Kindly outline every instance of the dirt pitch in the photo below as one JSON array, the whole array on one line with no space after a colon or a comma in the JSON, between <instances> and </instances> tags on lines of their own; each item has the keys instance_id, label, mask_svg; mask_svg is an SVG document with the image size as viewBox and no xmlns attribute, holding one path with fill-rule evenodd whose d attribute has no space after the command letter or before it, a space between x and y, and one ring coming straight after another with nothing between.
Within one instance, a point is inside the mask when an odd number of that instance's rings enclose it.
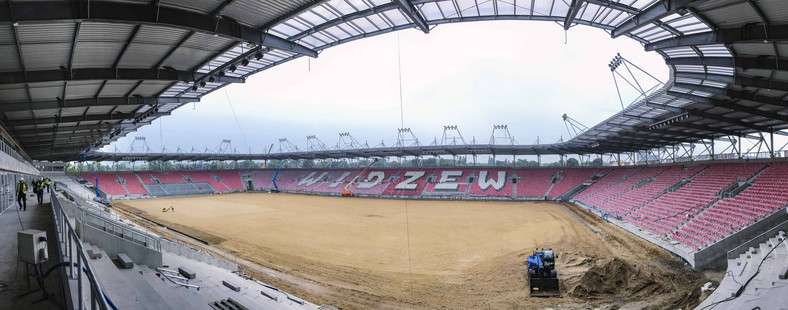
<instances>
[{"instance_id":1,"label":"dirt pitch","mask_svg":"<svg viewBox=\"0 0 788 310\"><path fill-rule=\"evenodd\" d=\"M607 235L603 237L593 233L555 203L541 202L490 202L394 200L326 197L282 194L232 194L139 200L116 202L117 206L134 211L142 211L143 215L208 241L213 246L259 265L246 267L245 271L264 281L318 304L324 303L347 309L528 309L550 307L643 309L684 308L698 303L698 287L706 281L701 273L690 271L665 251L609 224L575 206L564 205L588 224ZM537 247L553 248L559 256L557 266L565 298L529 298L524 259ZM176 211L163 213L162 208L173 206Z\"/></svg>"}]
</instances>

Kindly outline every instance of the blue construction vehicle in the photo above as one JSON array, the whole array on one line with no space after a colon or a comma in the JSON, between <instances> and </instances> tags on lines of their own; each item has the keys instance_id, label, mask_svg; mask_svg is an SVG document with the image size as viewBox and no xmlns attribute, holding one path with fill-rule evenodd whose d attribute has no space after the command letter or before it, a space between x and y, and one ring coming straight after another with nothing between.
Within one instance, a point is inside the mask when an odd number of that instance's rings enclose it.
<instances>
[{"instance_id":1,"label":"blue construction vehicle","mask_svg":"<svg viewBox=\"0 0 788 310\"><path fill-rule=\"evenodd\" d=\"M269 191L272 193L279 193L280 191L276 182L276 180L281 170L286 163L288 160L289 162L289 157L287 160L283 160L280 166L276 172L272 180L273 184L275 187L276 188Z\"/></svg>"},{"instance_id":2,"label":"blue construction vehicle","mask_svg":"<svg viewBox=\"0 0 788 310\"><path fill-rule=\"evenodd\" d=\"M527 257L528 278L530 290L530 296L535 297L561 297L560 285L555 268L555 259L557 258L552 249L543 249L539 251L534 250L533 255Z\"/></svg>"}]
</instances>

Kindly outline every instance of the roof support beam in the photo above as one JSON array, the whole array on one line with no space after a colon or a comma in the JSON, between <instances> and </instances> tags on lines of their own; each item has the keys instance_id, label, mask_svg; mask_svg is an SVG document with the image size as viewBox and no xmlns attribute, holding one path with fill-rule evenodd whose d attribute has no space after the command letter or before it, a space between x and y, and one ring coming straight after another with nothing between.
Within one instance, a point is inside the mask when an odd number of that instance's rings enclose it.
<instances>
[{"instance_id":1,"label":"roof support beam","mask_svg":"<svg viewBox=\"0 0 788 310\"><path fill-rule=\"evenodd\" d=\"M709 66L732 67L744 69L744 70L751 69L784 70L788 70L788 59L784 58L766 57L738 57L734 58L720 57L704 57L702 58L692 57L690 58L671 58L666 60L666 64L671 65L698 65Z\"/></svg>"},{"instance_id":2,"label":"roof support beam","mask_svg":"<svg viewBox=\"0 0 788 310\"><path fill-rule=\"evenodd\" d=\"M32 144L53 143L57 142L70 143L76 143L95 142L103 138L102 132L89 132L85 133L71 133L66 136L54 137L55 136L50 137L44 136L28 137L24 139L24 144Z\"/></svg>"},{"instance_id":3,"label":"roof support beam","mask_svg":"<svg viewBox=\"0 0 788 310\"><path fill-rule=\"evenodd\" d=\"M571 7L570 5L571 9L567 12L567 15L564 21L564 25L563 26L565 30L568 30L571 26L579 11L583 4L584 4L585 0L572 0Z\"/></svg>"},{"instance_id":4,"label":"roof support beam","mask_svg":"<svg viewBox=\"0 0 788 310\"><path fill-rule=\"evenodd\" d=\"M61 134L70 134L78 132L91 131L103 132L107 133L117 129L117 126L113 126L108 123L103 123L105 124L95 125L67 126L55 128L53 127L48 129L46 128L39 128L39 132L31 132L25 131L17 133L17 136L21 137L40 136L51 136Z\"/></svg>"},{"instance_id":5,"label":"roof support beam","mask_svg":"<svg viewBox=\"0 0 788 310\"><path fill-rule=\"evenodd\" d=\"M682 108L669 106L650 102L646 102L645 104L646 106L664 110L676 113L683 113L687 111Z\"/></svg>"},{"instance_id":6,"label":"roof support beam","mask_svg":"<svg viewBox=\"0 0 788 310\"><path fill-rule=\"evenodd\" d=\"M584 0L586 2L600 6L605 7L611 8L616 10L628 13L632 15L636 15L640 13L638 9L630 6L619 3L606 0Z\"/></svg>"},{"instance_id":7,"label":"roof support beam","mask_svg":"<svg viewBox=\"0 0 788 310\"><path fill-rule=\"evenodd\" d=\"M226 7L231 4L234 0L224 0L222 4L213 11L210 15L215 17L218 18L222 15L221 14Z\"/></svg>"},{"instance_id":8,"label":"roof support beam","mask_svg":"<svg viewBox=\"0 0 788 310\"><path fill-rule=\"evenodd\" d=\"M771 97L763 96L759 95L755 92L749 92L741 90L736 90L731 88L727 88L724 95L732 98L745 100L767 104L782 107L788 107L788 101L783 98Z\"/></svg>"},{"instance_id":9,"label":"roof support beam","mask_svg":"<svg viewBox=\"0 0 788 310\"><path fill-rule=\"evenodd\" d=\"M739 28L722 28L715 31L703 33L687 35L646 44L644 49L647 51L676 47L697 45L718 44L743 43L751 42L762 43L766 40L771 41L784 41L788 40L788 25L771 25L768 34L762 25L746 25Z\"/></svg>"},{"instance_id":10,"label":"roof support beam","mask_svg":"<svg viewBox=\"0 0 788 310\"><path fill-rule=\"evenodd\" d=\"M657 121L656 119L650 118L632 115L626 114L622 114L622 116L632 119L639 120L644 122L653 123Z\"/></svg>"},{"instance_id":11,"label":"roof support beam","mask_svg":"<svg viewBox=\"0 0 788 310\"><path fill-rule=\"evenodd\" d=\"M37 125L47 124L66 123L90 121L130 120L139 115L132 113L114 113L112 114L89 115L83 116L69 116L57 118L39 118L35 120L30 119L20 120L10 120L6 122L7 127ZM152 117L157 117L169 115L171 114L168 112L161 112L152 114Z\"/></svg>"},{"instance_id":12,"label":"roof support beam","mask_svg":"<svg viewBox=\"0 0 788 310\"><path fill-rule=\"evenodd\" d=\"M660 129L653 129L649 130L648 128L644 128L643 130L648 130L651 132L657 133L674 136L684 136L693 138L698 139L708 139L711 137L707 136L694 133L690 133L682 131L676 131Z\"/></svg>"},{"instance_id":13,"label":"roof support beam","mask_svg":"<svg viewBox=\"0 0 788 310\"><path fill-rule=\"evenodd\" d=\"M690 110L687 112L691 115L713 120L730 124L738 126L763 132L770 132L769 128L762 127L757 125L726 117L697 110Z\"/></svg>"},{"instance_id":14,"label":"roof support beam","mask_svg":"<svg viewBox=\"0 0 788 310\"><path fill-rule=\"evenodd\" d=\"M239 42L249 42L312 57L317 57L317 52L302 45L248 26L242 25L234 21L226 19L217 19L213 16L170 7L145 4L124 3L100 1L80 2L37 1L35 2L16 2L12 8L13 12L0 11L0 23L12 24L11 15L19 22L28 23L46 23L58 20L71 20L134 24L147 24L181 28L211 35L215 34Z\"/></svg>"},{"instance_id":15,"label":"roof support beam","mask_svg":"<svg viewBox=\"0 0 788 310\"><path fill-rule=\"evenodd\" d=\"M678 88L682 88L687 89L694 90L720 95L725 95L726 92L725 88L721 88L710 86L699 85L695 84L684 83L680 83L676 82L678 83L674 83L674 86Z\"/></svg>"},{"instance_id":16,"label":"roof support beam","mask_svg":"<svg viewBox=\"0 0 788 310\"><path fill-rule=\"evenodd\" d=\"M410 0L392 0L399 8L402 13L409 19L421 30L426 34L430 33L429 32L429 26L416 7L414 7Z\"/></svg>"},{"instance_id":17,"label":"roof support beam","mask_svg":"<svg viewBox=\"0 0 788 310\"><path fill-rule=\"evenodd\" d=\"M114 62L112 68L117 68L119 64L122 60L128 49L135 40L139 33L141 28L142 28L142 25L137 25L134 29L132 33L124 46L119 53Z\"/></svg>"},{"instance_id":18,"label":"roof support beam","mask_svg":"<svg viewBox=\"0 0 788 310\"><path fill-rule=\"evenodd\" d=\"M663 0L655 3L638 14L634 16L613 30L611 35L614 39L626 33L630 33L644 26L652 23L672 14L676 13L681 9L686 9L694 0Z\"/></svg>"},{"instance_id":19,"label":"roof support beam","mask_svg":"<svg viewBox=\"0 0 788 310\"><path fill-rule=\"evenodd\" d=\"M193 82L204 78L204 74L193 71L186 71L159 69L123 68L116 69L108 68L85 68L83 69L61 70L50 70L18 72L7 72L0 75L0 84L10 84L33 83L56 81L97 80L149 80ZM230 83L244 83L246 79L225 76L221 77L217 76L215 81Z\"/></svg>"},{"instance_id":20,"label":"roof support beam","mask_svg":"<svg viewBox=\"0 0 788 310\"><path fill-rule=\"evenodd\" d=\"M737 136L741 133L739 132L715 127L711 127L705 126L692 124L684 122L678 122L670 125L675 126L693 129L698 130L706 131L714 133L719 133L732 136Z\"/></svg>"},{"instance_id":21,"label":"roof support beam","mask_svg":"<svg viewBox=\"0 0 788 310\"><path fill-rule=\"evenodd\" d=\"M62 99L27 102L9 103L0 104L0 113L8 112L36 110L66 108L90 107L105 106L130 105L151 105L171 103L181 103L198 102L200 98L185 98L163 97L147 97L134 96L130 97L93 98L61 100Z\"/></svg>"},{"instance_id":22,"label":"roof support beam","mask_svg":"<svg viewBox=\"0 0 788 310\"><path fill-rule=\"evenodd\" d=\"M179 41L171 48L168 51L153 67L153 69L157 69L161 68L165 61L179 48L197 32L193 31L192 31L188 33Z\"/></svg>"},{"instance_id":23,"label":"roof support beam","mask_svg":"<svg viewBox=\"0 0 788 310\"><path fill-rule=\"evenodd\" d=\"M771 89L788 91L788 82L778 81L770 81L769 79L761 78L737 77L724 75L699 73L685 72L676 72L674 76L714 81L724 83L740 85L746 87L753 87L765 89Z\"/></svg>"},{"instance_id":24,"label":"roof support beam","mask_svg":"<svg viewBox=\"0 0 788 310\"><path fill-rule=\"evenodd\" d=\"M744 106L731 101L719 99L714 97L710 98L702 97L689 94L678 93L669 91L668 94L674 96L680 97L708 104L715 106L727 108L733 110L742 112L788 123L788 116L782 115L773 112L756 109L758 108Z\"/></svg>"}]
</instances>

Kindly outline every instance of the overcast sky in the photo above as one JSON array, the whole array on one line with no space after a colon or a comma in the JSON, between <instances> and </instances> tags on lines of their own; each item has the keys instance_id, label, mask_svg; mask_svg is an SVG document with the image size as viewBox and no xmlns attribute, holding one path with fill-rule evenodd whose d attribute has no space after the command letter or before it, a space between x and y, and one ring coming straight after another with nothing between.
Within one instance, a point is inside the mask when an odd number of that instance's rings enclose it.
<instances>
[{"instance_id":1,"label":"overcast sky","mask_svg":"<svg viewBox=\"0 0 788 310\"><path fill-rule=\"evenodd\" d=\"M382 141L388 146L395 144L400 121L400 104L398 74L398 38L400 45L404 122L426 145L442 135L443 125L457 125L468 143L474 136L480 144L489 142L493 124L507 124L511 133L520 144L532 144L539 137L542 142L555 142L562 136L567 140L567 131L561 117L565 113L589 127L622 110L607 63L618 53L664 81L668 79L668 68L657 53L646 53L638 42L624 37L613 40L603 30L578 25L565 33L558 24L545 22L499 21L440 25L426 35L414 29L359 40L326 50L316 59L301 58L254 75L244 84L235 84L204 97L201 102L187 105L103 149L126 151L136 136L145 136L150 147L160 151L162 142L167 149L215 148L225 138L240 152L265 152L273 142L276 153L279 138L287 138L302 149L306 147L306 136L314 134L329 146L337 144L339 132L349 132L359 141L374 146ZM619 80L626 105L636 97L634 90ZM237 116L237 124L228 102L228 96Z\"/></svg>"}]
</instances>

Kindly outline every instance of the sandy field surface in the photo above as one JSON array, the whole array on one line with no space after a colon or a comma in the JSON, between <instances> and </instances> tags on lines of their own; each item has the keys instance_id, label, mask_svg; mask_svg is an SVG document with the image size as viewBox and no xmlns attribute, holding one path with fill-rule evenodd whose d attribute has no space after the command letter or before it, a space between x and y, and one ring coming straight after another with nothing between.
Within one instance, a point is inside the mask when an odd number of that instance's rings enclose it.
<instances>
[{"instance_id":1,"label":"sandy field surface","mask_svg":"<svg viewBox=\"0 0 788 310\"><path fill-rule=\"evenodd\" d=\"M318 304L326 303L344 309L525 309L551 307L574 308L679 308L698 303L697 289L705 280L702 273L691 271L665 251L607 223L575 206L565 205L566 211L553 202L493 202L396 200L326 197L300 195L247 193L242 194L166 198L115 202L116 206L133 212L142 211L143 216L193 235L209 242L211 246L236 256L244 270L259 279ZM529 298L525 261L534 248L554 248L558 256L557 269L565 298ZM595 234L571 216L570 211L606 236ZM176 211L162 212L162 208L173 206Z\"/></svg>"}]
</instances>

